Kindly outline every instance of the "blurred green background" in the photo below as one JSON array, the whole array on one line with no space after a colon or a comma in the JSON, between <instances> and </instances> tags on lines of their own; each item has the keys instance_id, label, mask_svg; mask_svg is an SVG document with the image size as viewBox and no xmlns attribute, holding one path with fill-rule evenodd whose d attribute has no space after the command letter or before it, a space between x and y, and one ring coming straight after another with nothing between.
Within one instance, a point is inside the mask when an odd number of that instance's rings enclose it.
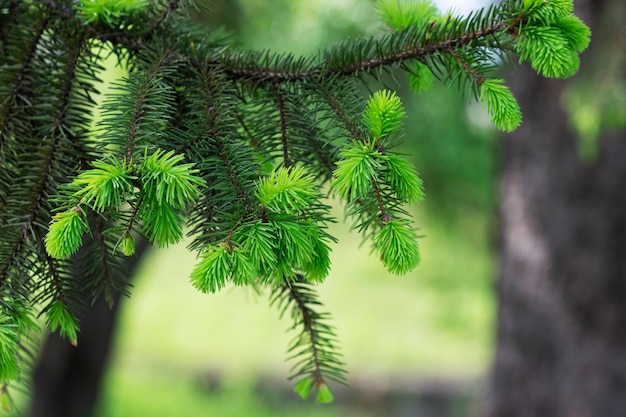
<instances>
[{"instance_id":1,"label":"blurred green background","mask_svg":"<svg viewBox=\"0 0 626 417\"><path fill-rule=\"evenodd\" d=\"M152 250L144 259L129 300L124 302L112 363L107 376L99 417L140 416L364 416L385 415L370 405L371 397L395 390L419 391L420 381L438 381L446 386L477 387L486 373L492 356L492 332L494 319L492 229L494 223L496 136L480 106L471 104L455 90L440 85L421 97L390 80L390 86L400 91L407 108L404 149L424 179L427 195L425 202L410 208L420 229L422 262L416 270L404 277L391 276L342 220L331 231L340 241L333 246L333 271L318 291L326 309L332 314L354 389L338 389L336 403L323 406L299 400L295 394L285 394L290 387L286 348L293 334L288 331L291 322L278 319L278 310L269 307L267 295L232 287L216 295L205 295L195 291L187 280L196 258L183 244L164 250ZM380 31L373 1L359 0L279 1L243 0L216 2L210 20L231 29L242 47L310 54L341 39ZM356 393L371 393L369 401L354 400ZM105 77L113 79L121 74L112 66ZM343 220L342 208L334 201L336 218ZM459 407L455 415L467 415L471 407ZM469 8L468 2L460 2L452 7Z\"/></svg>"}]
</instances>

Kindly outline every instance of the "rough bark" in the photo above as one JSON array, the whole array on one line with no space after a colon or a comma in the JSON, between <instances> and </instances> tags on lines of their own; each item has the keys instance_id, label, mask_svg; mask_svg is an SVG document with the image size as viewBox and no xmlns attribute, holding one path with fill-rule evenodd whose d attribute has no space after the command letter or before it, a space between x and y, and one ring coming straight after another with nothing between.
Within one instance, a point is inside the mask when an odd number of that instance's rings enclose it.
<instances>
[{"instance_id":1,"label":"rough bark","mask_svg":"<svg viewBox=\"0 0 626 417\"><path fill-rule=\"evenodd\" d=\"M622 417L626 412L626 133L621 131L605 135L600 139L598 160L589 163L579 159L576 134L571 131L561 104L562 93L569 82L542 79L523 68L515 78L514 92L519 99L526 121L520 129L504 139L500 215L500 255L497 293L499 302L496 357L492 379L490 414L495 417ZM604 8L623 0L610 1L579 1L576 6L585 20L593 25Z\"/></svg>"}]
</instances>

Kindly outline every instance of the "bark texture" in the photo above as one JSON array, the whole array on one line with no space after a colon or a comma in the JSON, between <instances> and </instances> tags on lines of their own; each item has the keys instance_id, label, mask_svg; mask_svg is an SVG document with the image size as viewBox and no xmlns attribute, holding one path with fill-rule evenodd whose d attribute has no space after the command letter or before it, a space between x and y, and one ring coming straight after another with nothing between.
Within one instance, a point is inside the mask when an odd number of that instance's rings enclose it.
<instances>
[{"instance_id":1,"label":"bark texture","mask_svg":"<svg viewBox=\"0 0 626 417\"><path fill-rule=\"evenodd\" d=\"M501 182L500 233L500 257L497 293L499 302L496 357L492 379L490 415L496 417L621 417L626 415L626 134L618 131L601 137L598 160L589 164L578 157L576 134L569 129L567 118L562 108L562 94L568 82L538 78L524 67L515 77L513 89L520 102L526 121L518 131L503 139L503 162ZM577 13L593 28L603 12L622 1L589 1L576 1ZM602 39L592 38L592 48ZM593 56L592 52L582 59Z\"/></svg>"}]
</instances>

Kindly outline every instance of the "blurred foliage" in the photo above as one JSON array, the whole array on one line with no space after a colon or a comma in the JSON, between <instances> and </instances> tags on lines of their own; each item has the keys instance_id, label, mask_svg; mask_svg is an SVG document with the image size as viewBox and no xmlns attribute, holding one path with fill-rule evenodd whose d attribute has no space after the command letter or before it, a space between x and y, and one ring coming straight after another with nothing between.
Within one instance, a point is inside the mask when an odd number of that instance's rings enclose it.
<instances>
[{"instance_id":1,"label":"blurred foliage","mask_svg":"<svg viewBox=\"0 0 626 417\"><path fill-rule=\"evenodd\" d=\"M571 125L578 133L580 138L579 147L579 155L588 162L592 162L596 160L598 149L598 141L602 132L626 128L626 29L623 24L623 18L626 14L626 2L612 2L606 6L594 33L594 48L587 53L591 56L584 60L584 64L580 74L567 90L562 98L563 104L569 115Z\"/></svg>"}]
</instances>

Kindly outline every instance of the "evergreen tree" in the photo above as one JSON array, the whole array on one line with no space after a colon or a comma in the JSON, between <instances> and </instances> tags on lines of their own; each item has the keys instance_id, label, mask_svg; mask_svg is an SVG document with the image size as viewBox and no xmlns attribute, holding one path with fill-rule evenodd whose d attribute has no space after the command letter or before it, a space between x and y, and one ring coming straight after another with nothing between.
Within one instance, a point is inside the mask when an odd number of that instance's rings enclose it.
<instances>
[{"instance_id":1,"label":"evergreen tree","mask_svg":"<svg viewBox=\"0 0 626 417\"><path fill-rule=\"evenodd\" d=\"M516 129L522 118L517 102L496 71L503 62L529 61L535 72L547 77L568 77L577 71L580 53L588 46L590 32L574 14L572 0L507 0L464 17L440 12L429 2L378 1L378 11L388 30L378 35L347 41L309 57L237 49L223 32L194 25L193 16L208 6L199 0L0 0L0 98L0 310L0 377L2 401L9 401L8 384L24 380L36 315L44 316L46 328L59 332L75 345L80 341L80 317L96 296L113 300L116 293L129 291L122 258L133 255L138 234L160 248L182 240L185 229L199 258L189 280L201 292L217 292L228 284L270 289L272 302L290 313L298 333L289 348L294 365L295 390L305 399L314 391L319 402L330 402L333 397L328 381L347 381L334 332L315 294L315 285L322 282L330 269L328 224L334 221L324 200L329 193L342 199L348 215L390 272L401 275L415 268L420 259L416 232L405 206L424 198L421 180L413 167L396 150L405 113L399 97L387 88L362 98L357 85L367 80L378 82L394 67L407 71L412 88L422 92L436 79L457 87L461 93L483 102L495 125L506 132ZM92 128L102 60L109 53L130 70L101 105L97 125Z\"/></svg>"}]
</instances>

